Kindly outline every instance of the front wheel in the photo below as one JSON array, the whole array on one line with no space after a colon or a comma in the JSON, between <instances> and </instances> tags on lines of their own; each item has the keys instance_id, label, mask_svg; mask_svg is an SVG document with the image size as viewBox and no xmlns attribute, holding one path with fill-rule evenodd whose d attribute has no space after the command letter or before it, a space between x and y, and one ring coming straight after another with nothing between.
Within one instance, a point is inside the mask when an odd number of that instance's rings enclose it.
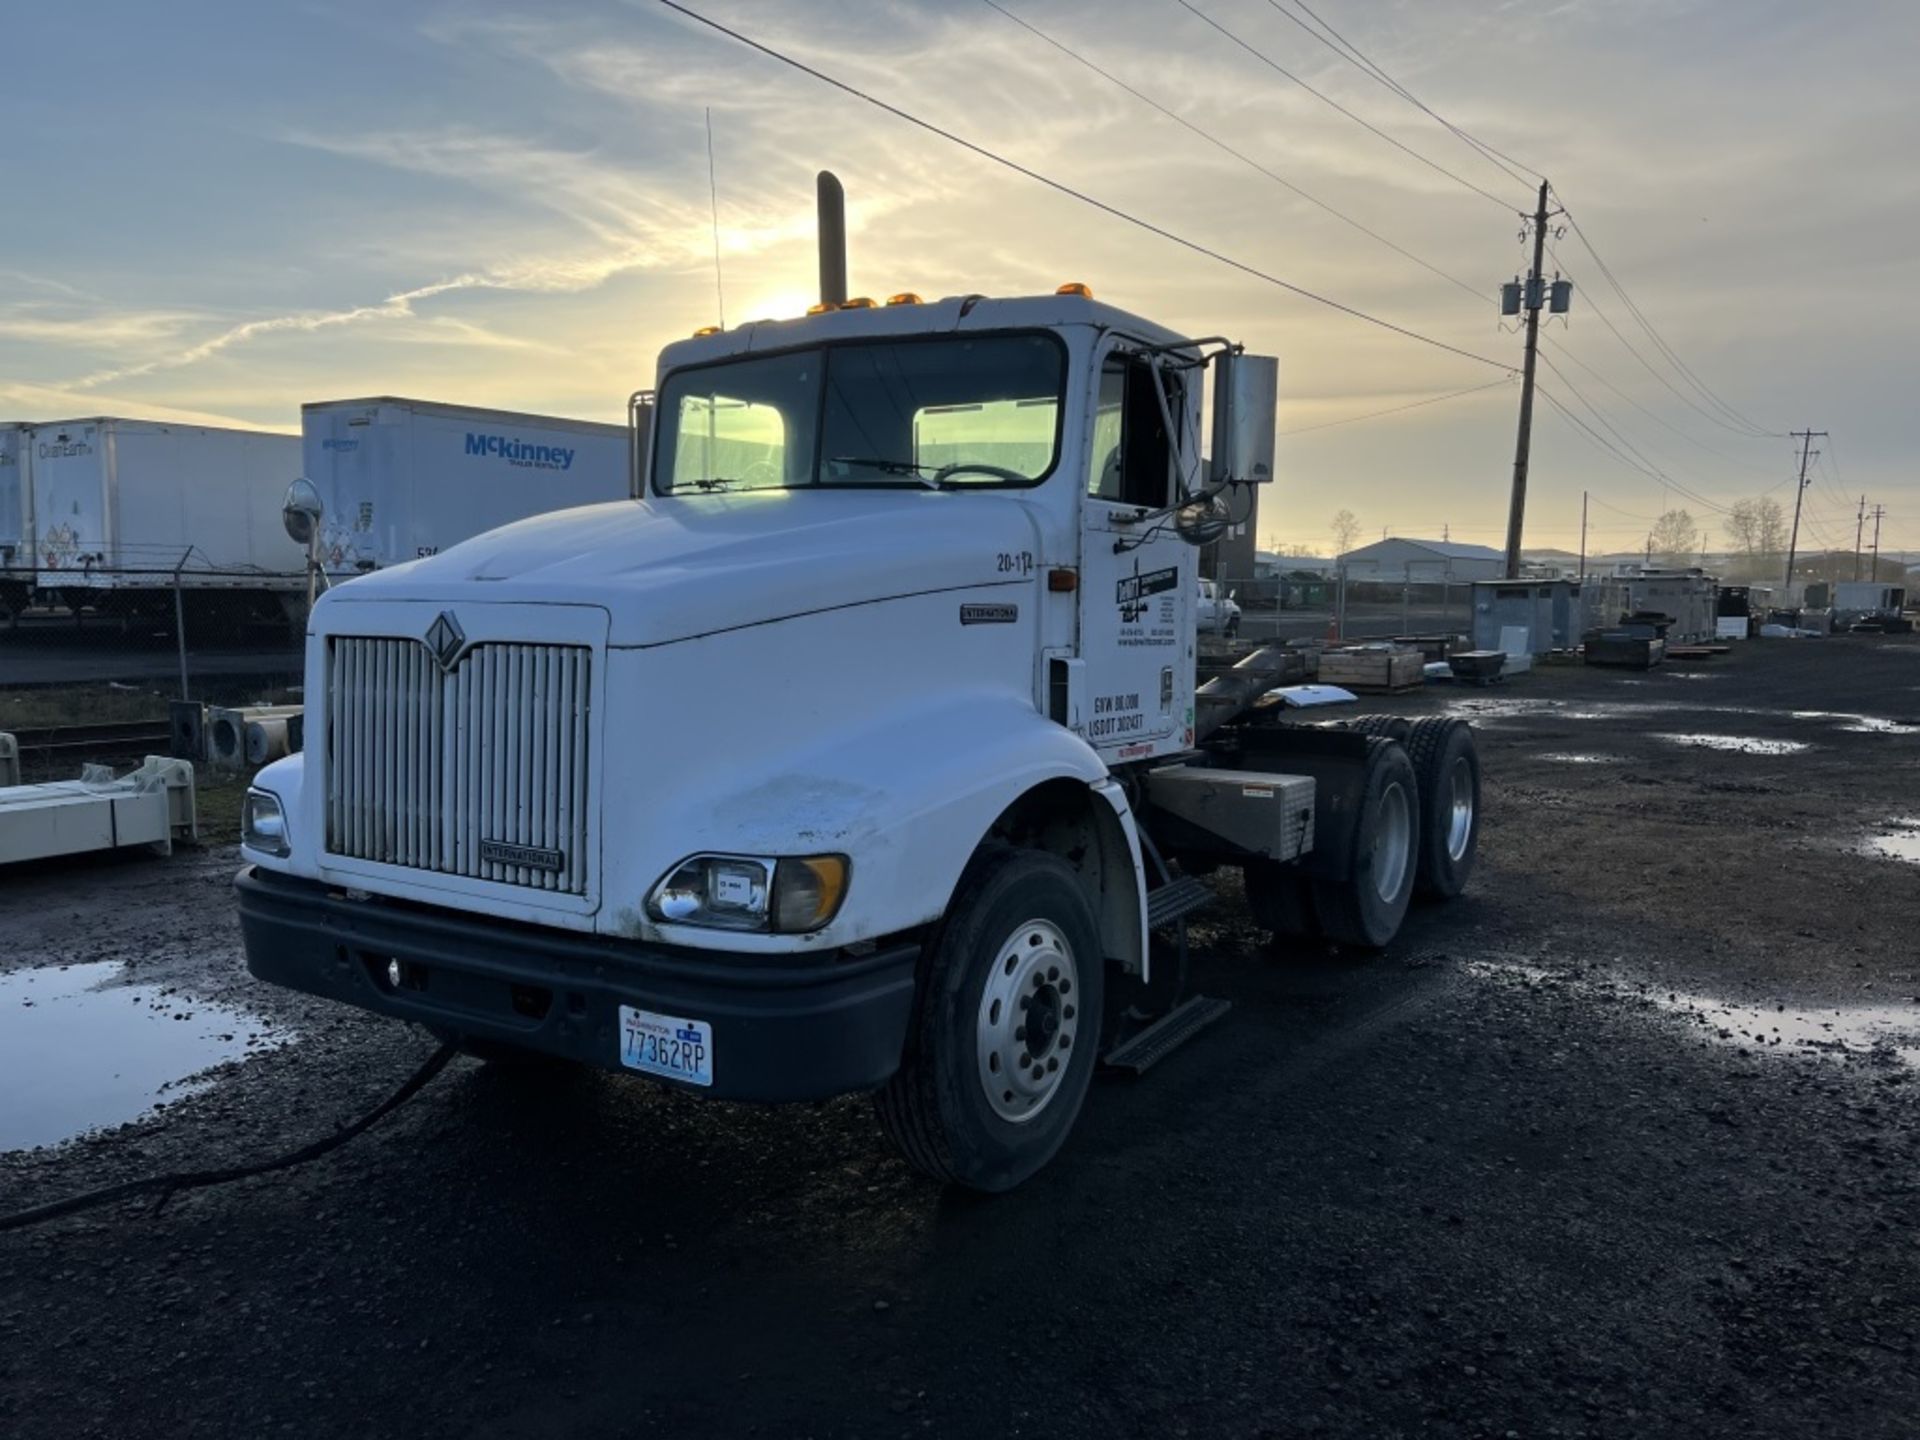
<instances>
[{"instance_id":1,"label":"front wheel","mask_svg":"<svg viewBox=\"0 0 1920 1440\"><path fill-rule=\"evenodd\" d=\"M875 1098L882 1130L907 1163L935 1179L989 1192L1010 1190L1036 1172L1056 1153L1081 1110L1099 1049L1105 965L1093 912L1078 878L1064 860L1045 852L994 846L976 856L922 961L916 1007L901 1067Z\"/></svg>"}]
</instances>

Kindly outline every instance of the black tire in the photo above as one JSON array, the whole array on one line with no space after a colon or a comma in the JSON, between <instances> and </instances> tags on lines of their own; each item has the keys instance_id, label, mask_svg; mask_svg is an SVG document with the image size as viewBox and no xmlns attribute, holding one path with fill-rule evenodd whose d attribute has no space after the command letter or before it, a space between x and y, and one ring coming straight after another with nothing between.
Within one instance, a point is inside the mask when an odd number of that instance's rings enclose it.
<instances>
[{"instance_id":1,"label":"black tire","mask_svg":"<svg viewBox=\"0 0 1920 1440\"><path fill-rule=\"evenodd\" d=\"M1344 728L1355 733L1392 739L1406 744L1411 734L1413 722L1403 716L1376 714L1357 717L1346 723Z\"/></svg>"},{"instance_id":2,"label":"black tire","mask_svg":"<svg viewBox=\"0 0 1920 1440\"><path fill-rule=\"evenodd\" d=\"M1309 881L1292 866L1269 860L1255 860L1244 866L1243 881L1250 913L1255 923L1278 939L1311 939L1320 937L1319 925L1313 909L1313 898Z\"/></svg>"},{"instance_id":3,"label":"black tire","mask_svg":"<svg viewBox=\"0 0 1920 1440\"><path fill-rule=\"evenodd\" d=\"M1474 867L1480 818L1481 770L1471 726L1458 719L1430 717L1416 721L1406 744L1419 791L1421 816L1416 888L1422 897L1445 900L1457 897L1465 888Z\"/></svg>"},{"instance_id":4,"label":"black tire","mask_svg":"<svg viewBox=\"0 0 1920 1440\"><path fill-rule=\"evenodd\" d=\"M1052 853L995 845L982 850L970 865L941 924L922 955L914 1014L901 1067L876 1096L876 1112L887 1139L911 1166L937 1180L991 1193L1011 1189L1038 1171L1059 1150L1082 1107L1100 1048L1104 959L1094 912L1073 869ZM1041 969L1033 992L1020 985L1021 1008L1031 999L1045 1004L1057 1029L1049 1031L1030 1075L1047 1089L1025 1119L1008 1119L995 1104L1019 1106L1026 1094L1009 1088L997 1103L986 1090L987 1066L1024 1090L1029 1084L1029 1066L1006 1062L982 1040L989 1012L1019 1019L1011 1008L990 1012L989 981L1002 988L1028 964L1029 926L1048 926L1054 934L1034 950L1042 955L1063 941L1078 982L1063 994ZM1041 1064L1057 1061L1040 1082Z\"/></svg>"},{"instance_id":5,"label":"black tire","mask_svg":"<svg viewBox=\"0 0 1920 1440\"><path fill-rule=\"evenodd\" d=\"M1322 937L1343 946L1365 950L1383 949L1396 936L1412 898L1419 851L1419 790L1410 759L1402 745L1385 738L1371 741L1343 880L1314 879L1311 884L1314 911Z\"/></svg>"}]
</instances>

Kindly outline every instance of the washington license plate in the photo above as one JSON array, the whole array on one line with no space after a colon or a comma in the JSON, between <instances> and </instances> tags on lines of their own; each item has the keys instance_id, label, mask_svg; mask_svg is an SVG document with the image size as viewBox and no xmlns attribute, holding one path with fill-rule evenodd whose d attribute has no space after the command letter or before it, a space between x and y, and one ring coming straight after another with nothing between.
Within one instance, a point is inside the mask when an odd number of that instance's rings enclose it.
<instances>
[{"instance_id":1,"label":"washington license plate","mask_svg":"<svg viewBox=\"0 0 1920 1440\"><path fill-rule=\"evenodd\" d=\"M622 1063L628 1068L705 1087L713 1084L714 1049L710 1024L623 1005L619 1007Z\"/></svg>"}]
</instances>

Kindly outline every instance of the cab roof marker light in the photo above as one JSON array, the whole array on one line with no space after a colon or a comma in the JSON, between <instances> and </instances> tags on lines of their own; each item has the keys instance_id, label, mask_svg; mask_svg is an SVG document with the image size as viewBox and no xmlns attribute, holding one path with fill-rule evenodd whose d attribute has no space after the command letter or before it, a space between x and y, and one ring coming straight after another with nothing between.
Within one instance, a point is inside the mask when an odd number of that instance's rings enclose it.
<instances>
[{"instance_id":1,"label":"cab roof marker light","mask_svg":"<svg viewBox=\"0 0 1920 1440\"><path fill-rule=\"evenodd\" d=\"M698 328L692 334L692 338L703 338L721 333L722 327L715 325L709 325Z\"/></svg>"},{"instance_id":2,"label":"cab roof marker light","mask_svg":"<svg viewBox=\"0 0 1920 1440\"><path fill-rule=\"evenodd\" d=\"M888 297L886 302L887 306L910 305L917 305L923 303L921 296L914 292L899 292Z\"/></svg>"},{"instance_id":3,"label":"cab roof marker light","mask_svg":"<svg viewBox=\"0 0 1920 1440\"><path fill-rule=\"evenodd\" d=\"M876 303L872 298L863 296L856 296L843 301L839 308L846 309L865 309L876 308Z\"/></svg>"},{"instance_id":4,"label":"cab roof marker light","mask_svg":"<svg viewBox=\"0 0 1920 1440\"><path fill-rule=\"evenodd\" d=\"M806 313L810 316L831 312L839 308L834 302L820 301L809 306Z\"/></svg>"},{"instance_id":5,"label":"cab roof marker light","mask_svg":"<svg viewBox=\"0 0 1920 1440\"><path fill-rule=\"evenodd\" d=\"M1062 296L1075 296L1090 300L1094 298L1091 288L1082 282L1068 282L1058 286L1054 294Z\"/></svg>"}]
</instances>

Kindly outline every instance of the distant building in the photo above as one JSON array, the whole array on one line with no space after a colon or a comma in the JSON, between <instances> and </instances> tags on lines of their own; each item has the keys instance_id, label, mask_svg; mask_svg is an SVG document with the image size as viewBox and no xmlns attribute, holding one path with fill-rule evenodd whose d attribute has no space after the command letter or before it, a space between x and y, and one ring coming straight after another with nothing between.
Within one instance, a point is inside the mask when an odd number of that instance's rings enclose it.
<instances>
[{"instance_id":1,"label":"distant building","mask_svg":"<svg viewBox=\"0 0 1920 1440\"><path fill-rule=\"evenodd\" d=\"M1338 559L1351 581L1436 583L1501 578L1504 572L1504 552L1486 546L1440 541L1390 537L1342 554Z\"/></svg>"},{"instance_id":2,"label":"distant building","mask_svg":"<svg viewBox=\"0 0 1920 1440\"><path fill-rule=\"evenodd\" d=\"M1296 577L1305 575L1332 576L1337 569L1337 561L1330 557L1291 555L1265 551L1257 551L1254 562L1254 574L1260 578Z\"/></svg>"}]
</instances>

